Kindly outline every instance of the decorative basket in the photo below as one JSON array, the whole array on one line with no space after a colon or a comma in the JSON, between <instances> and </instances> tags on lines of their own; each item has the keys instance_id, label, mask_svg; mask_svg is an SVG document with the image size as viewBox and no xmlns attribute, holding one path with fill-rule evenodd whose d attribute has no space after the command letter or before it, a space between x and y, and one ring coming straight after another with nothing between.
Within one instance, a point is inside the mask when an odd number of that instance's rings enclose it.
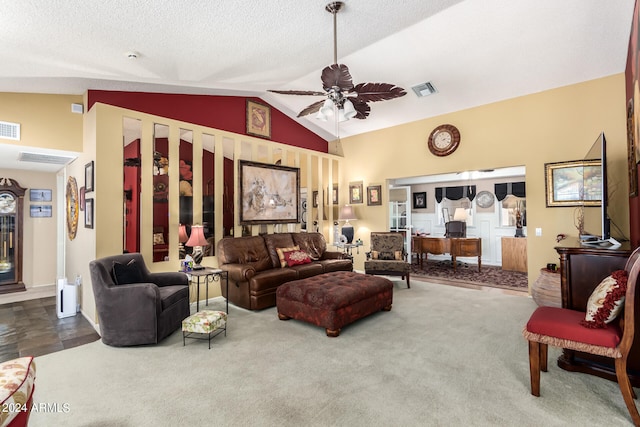
<instances>
[{"instance_id":1,"label":"decorative basket","mask_svg":"<svg viewBox=\"0 0 640 427\"><path fill-rule=\"evenodd\" d=\"M531 293L532 293L532 297L538 306L544 306L561 307L561 280L559 272L542 268L540 271L540 275L537 280L533 283Z\"/></svg>"}]
</instances>

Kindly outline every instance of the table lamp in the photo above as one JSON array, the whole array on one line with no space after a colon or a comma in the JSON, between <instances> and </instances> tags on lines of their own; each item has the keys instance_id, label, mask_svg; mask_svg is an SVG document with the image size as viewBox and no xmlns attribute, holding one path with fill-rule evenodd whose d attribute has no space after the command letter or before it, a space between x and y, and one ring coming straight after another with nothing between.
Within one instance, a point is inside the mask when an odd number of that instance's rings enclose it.
<instances>
[{"instance_id":1,"label":"table lamp","mask_svg":"<svg viewBox=\"0 0 640 427\"><path fill-rule=\"evenodd\" d=\"M354 230L353 226L348 222L351 220L356 220L358 219L351 205L344 205L340 211L338 220L346 222L342 227L341 232L346 238L348 243L352 243L354 235Z\"/></svg>"},{"instance_id":2,"label":"table lamp","mask_svg":"<svg viewBox=\"0 0 640 427\"><path fill-rule=\"evenodd\" d=\"M204 235L203 225L193 225L191 228L191 234L187 242L186 241L186 246L192 247L193 251L192 256L195 263L193 269L196 270L205 269L200 264L204 255L202 249L203 246L207 246L208 243Z\"/></svg>"},{"instance_id":3,"label":"table lamp","mask_svg":"<svg viewBox=\"0 0 640 427\"><path fill-rule=\"evenodd\" d=\"M179 224L179 230L178 228L179 238L179 258L181 259L185 257L186 255L186 250L184 245L188 240L188 236L186 230L186 225L182 224Z\"/></svg>"},{"instance_id":4,"label":"table lamp","mask_svg":"<svg viewBox=\"0 0 640 427\"><path fill-rule=\"evenodd\" d=\"M467 212L467 210L463 208L456 208L454 214L454 221L466 221L468 217Z\"/></svg>"}]
</instances>

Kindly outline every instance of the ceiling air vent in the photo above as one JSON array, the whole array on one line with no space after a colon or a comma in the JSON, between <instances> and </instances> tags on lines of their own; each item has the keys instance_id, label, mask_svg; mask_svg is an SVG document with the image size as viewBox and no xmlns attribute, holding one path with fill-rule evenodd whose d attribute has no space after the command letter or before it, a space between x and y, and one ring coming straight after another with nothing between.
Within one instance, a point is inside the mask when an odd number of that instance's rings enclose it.
<instances>
[{"instance_id":1,"label":"ceiling air vent","mask_svg":"<svg viewBox=\"0 0 640 427\"><path fill-rule=\"evenodd\" d=\"M52 164L64 165L75 159L75 157L55 155L38 153L26 152L20 152L18 160L20 161L29 162L41 163Z\"/></svg>"},{"instance_id":2,"label":"ceiling air vent","mask_svg":"<svg viewBox=\"0 0 640 427\"><path fill-rule=\"evenodd\" d=\"M430 82L426 82L412 87L413 91L415 92L418 97L424 97L438 92L434 85Z\"/></svg>"},{"instance_id":3,"label":"ceiling air vent","mask_svg":"<svg viewBox=\"0 0 640 427\"><path fill-rule=\"evenodd\" d=\"M0 138L15 140L20 140L20 124L0 121Z\"/></svg>"}]
</instances>

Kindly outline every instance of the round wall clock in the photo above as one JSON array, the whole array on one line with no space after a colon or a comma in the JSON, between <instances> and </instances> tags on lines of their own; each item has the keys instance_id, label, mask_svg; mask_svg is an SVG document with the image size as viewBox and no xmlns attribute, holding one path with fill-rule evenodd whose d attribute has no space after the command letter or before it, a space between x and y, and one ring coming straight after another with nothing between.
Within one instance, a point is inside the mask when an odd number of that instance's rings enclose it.
<instances>
[{"instance_id":1,"label":"round wall clock","mask_svg":"<svg viewBox=\"0 0 640 427\"><path fill-rule=\"evenodd\" d=\"M494 196L491 192L487 191L481 191L477 194L476 198L476 202L478 207L483 208L490 208L494 203Z\"/></svg>"},{"instance_id":2,"label":"round wall clock","mask_svg":"<svg viewBox=\"0 0 640 427\"><path fill-rule=\"evenodd\" d=\"M78 190L77 183L74 177L69 177L67 182L66 193L66 204L67 226L68 235L70 240L75 239L77 230L79 213L78 198Z\"/></svg>"},{"instance_id":3,"label":"round wall clock","mask_svg":"<svg viewBox=\"0 0 640 427\"><path fill-rule=\"evenodd\" d=\"M454 125L445 124L436 127L429 136L427 145L432 154L439 156L446 156L451 154L458 148L460 141L460 132Z\"/></svg>"}]
</instances>

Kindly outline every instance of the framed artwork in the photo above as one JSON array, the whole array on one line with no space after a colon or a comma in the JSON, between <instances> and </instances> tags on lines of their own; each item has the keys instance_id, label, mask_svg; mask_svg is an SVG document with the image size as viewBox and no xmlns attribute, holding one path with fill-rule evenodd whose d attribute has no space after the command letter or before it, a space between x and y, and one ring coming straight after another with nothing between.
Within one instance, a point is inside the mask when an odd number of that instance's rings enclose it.
<instances>
[{"instance_id":1,"label":"framed artwork","mask_svg":"<svg viewBox=\"0 0 640 427\"><path fill-rule=\"evenodd\" d=\"M601 177L601 162L598 160L573 161L552 163L545 164L546 204L547 207L594 206L600 206L602 198L601 189L601 182L597 179L589 179L590 176Z\"/></svg>"},{"instance_id":2,"label":"framed artwork","mask_svg":"<svg viewBox=\"0 0 640 427\"><path fill-rule=\"evenodd\" d=\"M319 192L317 191L313 191L312 194L313 201L312 202L312 207L317 208L318 206L318 198Z\"/></svg>"},{"instance_id":3,"label":"framed artwork","mask_svg":"<svg viewBox=\"0 0 640 427\"><path fill-rule=\"evenodd\" d=\"M367 205L370 206L382 205L381 194L381 190L382 186L380 185L377 185L373 186L368 186L367 189Z\"/></svg>"},{"instance_id":4,"label":"framed artwork","mask_svg":"<svg viewBox=\"0 0 640 427\"><path fill-rule=\"evenodd\" d=\"M94 199L85 199L85 207L84 211L85 215L85 219L84 224L85 228L88 228L93 229L94 227Z\"/></svg>"},{"instance_id":5,"label":"framed artwork","mask_svg":"<svg viewBox=\"0 0 640 427\"><path fill-rule=\"evenodd\" d=\"M30 205L30 216L33 217L52 217L52 206L50 205Z\"/></svg>"},{"instance_id":6,"label":"framed artwork","mask_svg":"<svg viewBox=\"0 0 640 427\"><path fill-rule=\"evenodd\" d=\"M30 200L32 201L43 202L51 202L52 200L52 190L50 189L30 189Z\"/></svg>"},{"instance_id":7,"label":"framed artwork","mask_svg":"<svg viewBox=\"0 0 640 427\"><path fill-rule=\"evenodd\" d=\"M427 192L416 192L414 193L413 194L413 209L420 209L427 208L426 193Z\"/></svg>"},{"instance_id":8,"label":"framed artwork","mask_svg":"<svg viewBox=\"0 0 640 427\"><path fill-rule=\"evenodd\" d=\"M338 186L337 184L333 184L332 192L331 193L332 197L332 201L333 205L338 205Z\"/></svg>"},{"instance_id":9,"label":"framed artwork","mask_svg":"<svg viewBox=\"0 0 640 427\"><path fill-rule=\"evenodd\" d=\"M358 182L349 184L349 204L356 204L363 203L363 182Z\"/></svg>"},{"instance_id":10,"label":"framed artwork","mask_svg":"<svg viewBox=\"0 0 640 427\"><path fill-rule=\"evenodd\" d=\"M85 191L86 193L94 191L94 161L91 161L85 165Z\"/></svg>"},{"instance_id":11,"label":"framed artwork","mask_svg":"<svg viewBox=\"0 0 640 427\"><path fill-rule=\"evenodd\" d=\"M300 194L299 179L300 169L296 168L241 160L239 164L239 175L240 183L239 188L240 224L260 224L297 223L299 218Z\"/></svg>"},{"instance_id":12,"label":"framed artwork","mask_svg":"<svg viewBox=\"0 0 640 427\"><path fill-rule=\"evenodd\" d=\"M80 187L79 192L79 201L80 199L79 206L80 210L82 211L84 210L85 200L85 187Z\"/></svg>"},{"instance_id":13,"label":"framed artwork","mask_svg":"<svg viewBox=\"0 0 640 427\"><path fill-rule=\"evenodd\" d=\"M451 219L448 208L444 208L442 209L443 215L443 222L446 223Z\"/></svg>"},{"instance_id":14,"label":"framed artwork","mask_svg":"<svg viewBox=\"0 0 640 427\"><path fill-rule=\"evenodd\" d=\"M246 107L246 134L271 139L271 116L270 107L266 105L258 103L254 101L247 100Z\"/></svg>"}]
</instances>

